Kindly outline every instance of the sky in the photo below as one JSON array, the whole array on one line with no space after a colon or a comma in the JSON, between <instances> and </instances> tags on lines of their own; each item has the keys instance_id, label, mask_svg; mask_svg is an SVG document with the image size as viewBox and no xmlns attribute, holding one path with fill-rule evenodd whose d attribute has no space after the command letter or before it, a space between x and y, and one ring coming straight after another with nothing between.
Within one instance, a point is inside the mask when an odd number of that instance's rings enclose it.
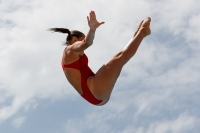
<instances>
[{"instance_id":1,"label":"sky","mask_svg":"<svg viewBox=\"0 0 200 133\"><path fill-rule=\"evenodd\" d=\"M36 0L29 1L25 0L0 0L0 133L86 133L90 132L97 133L199 133L200 129L200 37L200 0L119 0L115 1L111 0L50 0L46 1ZM95 72L125 46L132 37L141 20L151 16L151 26L152 34L143 40L137 52L124 67L113 90L110 100L105 106L95 106L90 104L83 99L79 95L68 82L65 77L61 67L61 60L63 51L65 47L61 44L65 42L66 34L52 33L46 30L55 27L67 28L71 30L79 30L86 34L89 29L87 22L87 16L91 10L95 10L98 21L106 21L96 31L95 37L93 45L85 51L89 59L89 67Z\"/></svg>"}]
</instances>

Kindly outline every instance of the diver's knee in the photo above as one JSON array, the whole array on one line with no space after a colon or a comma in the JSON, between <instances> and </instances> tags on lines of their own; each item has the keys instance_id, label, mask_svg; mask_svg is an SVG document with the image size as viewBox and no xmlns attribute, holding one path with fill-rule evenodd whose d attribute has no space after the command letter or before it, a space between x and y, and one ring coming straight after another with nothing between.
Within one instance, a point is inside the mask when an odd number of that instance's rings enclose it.
<instances>
[{"instance_id":1,"label":"diver's knee","mask_svg":"<svg viewBox=\"0 0 200 133\"><path fill-rule=\"evenodd\" d=\"M114 57L118 57L117 58L122 56L123 55L123 51L121 51L117 53Z\"/></svg>"},{"instance_id":2,"label":"diver's knee","mask_svg":"<svg viewBox=\"0 0 200 133\"><path fill-rule=\"evenodd\" d=\"M115 58L119 60L121 60L122 64L126 64L131 57L127 51L120 51L119 53L115 55Z\"/></svg>"}]
</instances>

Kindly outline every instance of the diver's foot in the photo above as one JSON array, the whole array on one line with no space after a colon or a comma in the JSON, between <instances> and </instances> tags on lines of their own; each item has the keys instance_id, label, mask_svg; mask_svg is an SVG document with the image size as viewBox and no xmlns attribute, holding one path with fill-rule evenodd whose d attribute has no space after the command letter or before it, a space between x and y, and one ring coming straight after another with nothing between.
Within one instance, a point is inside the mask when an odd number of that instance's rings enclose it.
<instances>
[{"instance_id":1,"label":"diver's foot","mask_svg":"<svg viewBox=\"0 0 200 133\"><path fill-rule=\"evenodd\" d=\"M151 33L150 25L151 19L149 16L147 19L143 20L140 24L139 28L137 29L140 29L136 31L138 32L134 34L135 37L139 31L140 32L142 32L146 38L147 34L148 35L152 34Z\"/></svg>"},{"instance_id":2,"label":"diver's foot","mask_svg":"<svg viewBox=\"0 0 200 133\"><path fill-rule=\"evenodd\" d=\"M134 38L136 36L138 32L141 27L142 24L144 20L142 20L139 25L135 33L134 34Z\"/></svg>"}]
</instances>

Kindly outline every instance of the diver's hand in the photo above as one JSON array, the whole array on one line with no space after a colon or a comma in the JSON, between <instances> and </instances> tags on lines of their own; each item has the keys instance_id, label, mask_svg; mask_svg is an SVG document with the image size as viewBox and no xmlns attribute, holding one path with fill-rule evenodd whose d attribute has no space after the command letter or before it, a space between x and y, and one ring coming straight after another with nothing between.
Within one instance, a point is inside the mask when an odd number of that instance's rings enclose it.
<instances>
[{"instance_id":1,"label":"diver's hand","mask_svg":"<svg viewBox=\"0 0 200 133\"><path fill-rule=\"evenodd\" d=\"M88 24L91 30L94 30L100 26L100 25L106 23L104 22L99 22L96 20L96 16L94 11L91 11L89 15L91 16L88 17L87 15Z\"/></svg>"}]
</instances>

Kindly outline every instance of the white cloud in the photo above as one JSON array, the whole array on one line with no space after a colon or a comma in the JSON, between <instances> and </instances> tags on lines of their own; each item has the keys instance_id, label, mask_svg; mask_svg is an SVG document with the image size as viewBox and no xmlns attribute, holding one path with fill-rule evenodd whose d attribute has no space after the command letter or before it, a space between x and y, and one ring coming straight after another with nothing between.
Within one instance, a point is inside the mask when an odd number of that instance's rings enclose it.
<instances>
[{"instance_id":1,"label":"white cloud","mask_svg":"<svg viewBox=\"0 0 200 133\"><path fill-rule=\"evenodd\" d=\"M135 132L136 133L169 133L167 132L174 133L183 133L190 132L190 131L193 127L199 125L197 124L198 120L195 117L187 115L187 113L182 113L176 118L171 120L167 120L163 119L164 120L154 122L150 124L147 128L143 126L144 127L138 127L134 128L133 126L126 127L128 128L124 130L123 133Z\"/></svg>"},{"instance_id":2,"label":"white cloud","mask_svg":"<svg viewBox=\"0 0 200 133\"><path fill-rule=\"evenodd\" d=\"M189 130L193 128L193 127L197 125L197 121L195 117L191 116L189 116L185 113L182 114L177 118L173 120L164 120L161 122L156 122L150 125L149 129L148 129L147 133L165 133L169 132L174 133L180 133L187 132L187 130Z\"/></svg>"},{"instance_id":3,"label":"white cloud","mask_svg":"<svg viewBox=\"0 0 200 133\"><path fill-rule=\"evenodd\" d=\"M21 105L26 103L23 98L14 98L14 100L13 100L11 105L7 106L5 106L1 107L0 112L0 123L2 123L2 122L10 117L16 113L17 113L17 111L23 106Z\"/></svg>"},{"instance_id":4,"label":"white cloud","mask_svg":"<svg viewBox=\"0 0 200 133\"><path fill-rule=\"evenodd\" d=\"M12 123L12 125L16 128L20 128L25 121L26 119L26 117L19 117L15 119Z\"/></svg>"}]
</instances>

